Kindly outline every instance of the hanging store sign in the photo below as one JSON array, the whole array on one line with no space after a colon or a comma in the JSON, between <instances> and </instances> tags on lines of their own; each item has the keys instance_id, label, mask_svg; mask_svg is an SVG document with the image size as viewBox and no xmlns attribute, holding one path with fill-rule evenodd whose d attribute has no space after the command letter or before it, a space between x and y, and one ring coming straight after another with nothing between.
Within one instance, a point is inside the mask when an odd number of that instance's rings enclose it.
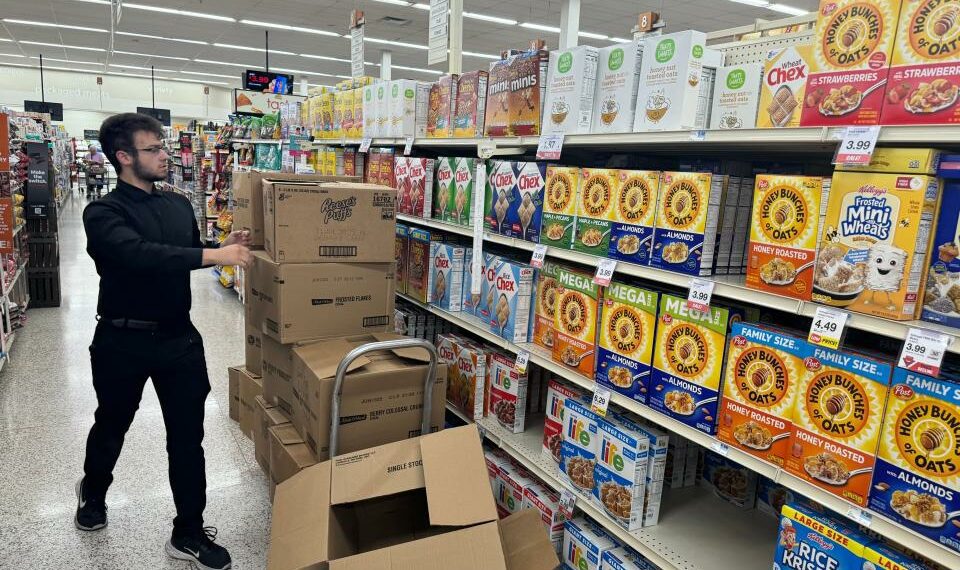
<instances>
[{"instance_id":1,"label":"hanging store sign","mask_svg":"<svg viewBox=\"0 0 960 570\"><path fill-rule=\"evenodd\" d=\"M428 38L428 65L440 63L447 61L449 38L449 0L431 0L430 4Z\"/></svg>"}]
</instances>

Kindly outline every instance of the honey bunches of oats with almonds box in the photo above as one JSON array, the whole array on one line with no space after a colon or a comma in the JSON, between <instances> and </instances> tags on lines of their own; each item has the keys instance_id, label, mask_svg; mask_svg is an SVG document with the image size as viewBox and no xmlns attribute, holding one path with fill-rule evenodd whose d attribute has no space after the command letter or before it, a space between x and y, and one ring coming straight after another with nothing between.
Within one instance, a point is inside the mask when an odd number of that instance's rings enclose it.
<instances>
[{"instance_id":1,"label":"honey bunches of oats with almonds box","mask_svg":"<svg viewBox=\"0 0 960 570\"><path fill-rule=\"evenodd\" d=\"M711 275L721 208L729 177L703 172L663 172L658 201L650 266L695 276L706 276Z\"/></svg>"},{"instance_id":2,"label":"honey bunches of oats with almonds box","mask_svg":"<svg viewBox=\"0 0 960 570\"><path fill-rule=\"evenodd\" d=\"M649 460L649 441L645 435L633 429L630 423L609 420L599 424L600 443L594 475L596 482L592 497L594 504L604 511L619 525L629 531L637 530L643 526L643 517L647 471Z\"/></svg>"},{"instance_id":3,"label":"honey bunches of oats with almonds box","mask_svg":"<svg viewBox=\"0 0 960 570\"><path fill-rule=\"evenodd\" d=\"M563 416L563 441L561 445L561 455L560 464L561 478L570 483L574 489L588 498L592 495L595 484L594 470L599 444L599 425L606 421L591 411L589 402L568 398L564 401Z\"/></svg>"},{"instance_id":4,"label":"honey bunches of oats with almonds box","mask_svg":"<svg viewBox=\"0 0 960 570\"><path fill-rule=\"evenodd\" d=\"M525 421L527 393L527 375L516 370L514 366L516 357L498 352L491 352L488 360L490 389L487 414L494 416L501 425L512 433L522 433L525 428Z\"/></svg>"},{"instance_id":5,"label":"honey bunches of oats with almonds box","mask_svg":"<svg viewBox=\"0 0 960 570\"><path fill-rule=\"evenodd\" d=\"M579 167L556 166L551 164L547 168L540 239L540 243L553 247L564 249L570 249L573 241L579 193L581 171Z\"/></svg>"},{"instance_id":6,"label":"honey bunches of oats with almonds box","mask_svg":"<svg viewBox=\"0 0 960 570\"><path fill-rule=\"evenodd\" d=\"M656 292L615 281L605 289L601 312L597 349L596 381L640 403L647 403L659 300L659 296Z\"/></svg>"},{"instance_id":7,"label":"honey bunches of oats with almonds box","mask_svg":"<svg viewBox=\"0 0 960 570\"><path fill-rule=\"evenodd\" d=\"M544 433L542 448L542 455L551 458L554 462L559 463L561 455L561 448L563 437L564 403L567 398L585 402L585 393L580 388L566 384L557 379L553 379L548 381L545 402L545 410Z\"/></svg>"},{"instance_id":8,"label":"honey bunches of oats with almonds box","mask_svg":"<svg viewBox=\"0 0 960 570\"><path fill-rule=\"evenodd\" d=\"M616 179L613 218L607 256L620 261L643 265L648 265L650 261L661 173L657 171L631 170L618 170Z\"/></svg>"},{"instance_id":9,"label":"honey bunches of oats with almonds box","mask_svg":"<svg viewBox=\"0 0 960 570\"><path fill-rule=\"evenodd\" d=\"M488 305L491 331L509 342L516 343L528 343L532 313L535 278L536 270L528 265L508 260L502 259L495 272L495 293L492 304Z\"/></svg>"},{"instance_id":10,"label":"honey bunches of oats with almonds box","mask_svg":"<svg viewBox=\"0 0 960 570\"><path fill-rule=\"evenodd\" d=\"M603 295L603 288L594 283L590 275L584 272L560 267L557 277L559 288L556 301L554 315L555 337L551 355L553 360L562 364L589 378L593 377L596 362L595 355L597 336L597 327Z\"/></svg>"},{"instance_id":11,"label":"honey bunches of oats with almonds box","mask_svg":"<svg viewBox=\"0 0 960 570\"><path fill-rule=\"evenodd\" d=\"M796 503L783 506L777 538L777 546L774 562L774 569L800 569L863 570L863 554L865 545L871 541L868 537L839 523L834 519Z\"/></svg>"},{"instance_id":12,"label":"honey bunches of oats with almonds box","mask_svg":"<svg viewBox=\"0 0 960 570\"><path fill-rule=\"evenodd\" d=\"M617 182L617 171L612 169L599 169L582 169L580 180L580 189L578 197L572 248L577 251L601 257L606 256L609 250L610 236L615 215L615 190Z\"/></svg>"}]
</instances>

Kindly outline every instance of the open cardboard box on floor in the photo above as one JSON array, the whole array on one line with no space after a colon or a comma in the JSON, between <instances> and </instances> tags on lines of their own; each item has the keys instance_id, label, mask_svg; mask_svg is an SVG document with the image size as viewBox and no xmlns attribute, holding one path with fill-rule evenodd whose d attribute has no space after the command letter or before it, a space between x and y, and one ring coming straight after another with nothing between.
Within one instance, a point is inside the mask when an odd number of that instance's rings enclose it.
<instances>
[{"instance_id":1,"label":"open cardboard box on floor","mask_svg":"<svg viewBox=\"0 0 960 570\"><path fill-rule=\"evenodd\" d=\"M240 368L239 371L239 425L241 430L248 438L253 439L254 425L256 417L255 413L256 401L256 397L262 395L262 379L249 373L245 368Z\"/></svg>"},{"instance_id":2,"label":"open cardboard box on floor","mask_svg":"<svg viewBox=\"0 0 960 570\"><path fill-rule=\"evenodd\" d=\"M537 514L531 510L498 523L477 427L470 425L341 455L303 470L276 487L268 562L268 570L300 570L308 568L338 570L451 570L544 570L556 568L558 561Z\"/></svg>"},{"instance_id":3,"label":"open cardboard box on floor","mask_svg":"<svg viewBox=\"0 0 960 570\"><path fill-rule=\"evenodd\" d=\"M268 433L270 490L271 501L273 499L275 486L285 481L305 468L318 463L316 458L291 424L285 423L267 428Z\"/></svg>"}]
</instances>

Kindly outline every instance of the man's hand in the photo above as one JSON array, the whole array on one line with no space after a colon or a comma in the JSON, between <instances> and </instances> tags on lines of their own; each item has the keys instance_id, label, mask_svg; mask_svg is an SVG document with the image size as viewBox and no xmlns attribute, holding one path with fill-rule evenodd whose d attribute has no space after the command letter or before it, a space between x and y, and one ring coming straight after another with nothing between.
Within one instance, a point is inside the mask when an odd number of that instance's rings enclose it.
<instances>
[{"instance_id":1,"label":"man's hand","mask_svg":"<svg viewBox=\"0 0 960 570\"><path fill-rule=\"evenodd\" d=\"M223 244L219 249L203 249L203 264L206 266L213 265L234 266L239 266L245 269L249 266L252 260L252 255L246 246L239 244L233 244L229 245Z\"/></svg>"},{"instance_id":2,"label":"man's hand","mask_svg":"<svg viewBox=\"0 0 960 570\"><path fill-rule=\"evenodd\" d=\"M221 247L226 247L237 244L247 247L251 246L251 239L249 230L238 230L230 233L228 237L222 242Z\"/></svg>"}]
</instances>

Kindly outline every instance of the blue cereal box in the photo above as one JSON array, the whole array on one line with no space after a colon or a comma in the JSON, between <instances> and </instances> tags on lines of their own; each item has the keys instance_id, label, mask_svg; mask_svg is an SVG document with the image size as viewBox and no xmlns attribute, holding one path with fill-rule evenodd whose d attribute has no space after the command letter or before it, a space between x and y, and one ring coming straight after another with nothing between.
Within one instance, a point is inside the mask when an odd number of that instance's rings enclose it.
<instances>
[{"instance_id":1,"label":"blue cereal box","mask_svg":"<svg viewBox=\"0 0 960 570\"><path fill-rule=\"evenodd\" d=\"M653 242L653 234L661 173L656 171L630 170L618 170L615 190L615 205L611 230L608 256L616 260L642 265L649 265Z\"/></svg>"},{"instance_id":2,"label":"blue cereal box","mask_svg":"<svg viewBox=\"0 0 960 570\"><path fill-rule=\"evenodd\" d=\"M595 470L595 487L593 491L593 501L615 521L629 532L642 527L647 471L649 460L650 443L646 435L630 429L630 424L621 423L616 421L605 421L599 424L600 441Z\"/></svg>"},{"instance_id":3,"label":"blue cereal box","mask_svg":"<svg viewBox=\"0 0 960 570\"><path fill-rule=\"evenodd\" d=\"M566 522L565 526L563 544L563 568L570 570L600 570L601 559L605 551L615 548L617 544L605 533L598 530L594 524L581 517Z\"/></svg>"},{"instance_id":4,"label":"blue cereal box","mask_svg":"<svg viewBox=\"0 0 960 570\"><path fill-rule=\"evenodd\" d=\"M947 179L942 196L939 215L934 235L926 286L924 291L921 318L927 321L940 323L953 327L960 327L960 179Z\"/></svg>"},{"instance_id":5,"label":"blue cereal box","mask_svg":"<svg viewBox=\"0 0 960 570\"><path fill-rule=\"evenodd\" d=\"M502 234L507 221L516 178L514 168L511 162L495 160L487 162L487 181L485 193L485 210L484 225L485 229L493 233Z\"/></svg>"},{"instance_id":6,"label":"blue cereal box","mask_svg":"<svg viewBox=\"0 0 960 570\"><path fill-rule=\"evenodd\" d=\"M461 313L466 313L471 315L475 315L475 308L479 295L476 300L471 293L471 286L473 270L473 249L465 246L462 291L463 300Z\"/></svg>"},{"instance_id":7,"label":"blue cereal box","mask_svg":"<svg viewBox=\"0 0 960 570\"><path fill-rule=\"evenodd\" d=\"M864 561L863 570L933 570L929 566L915 560L910 557L883 544L875 541L865 547L863 557Z\"/></svg>"},{"instance_id":8,"label":"blue cereal box","mask_svg":"<svg viewBox=\"0 0 960 570\"><path fill-rule=\"evenodd\" d=\"M512 343L524 343L530 340L531 317L533 306L533 298L536 270L528 265L503 259L495 267L493 289L488 291L487 308L490 313L490 324L492 332ZM493 299L489 295L490 291L494 292Z\"/></svg>"},{"instance_id":9,"label":"blue cereal box","mask_svg":"<svg viewBox=\"0 0 960 570\"><path fill-rule=\"evenodd\" d=\"M561 446L560 468L563 478L570 482L575 489L588 496L592 495L595 485L594 470L599 443L599 425L606 421L592 412L588 404L572 398L568 398L564 401L563 418L563 440Z\"/></svg>"},{"instance_id":10,"label":"blue cereal box","mask_svg":"<svg viewBox=\"0 0 960 570\"><path fill-rule=\"evenodd\" d=\"M500 265L501 261L499 257L488 253L483 253L484 259L481 269L483 274L481 281L481 292L473 308L475 316L488 324L491 319L491 308L494 304L496 300L496 275Z\"/></svg>"},{"instance_id":11,"label":"blue cereal box","mask_svg":"<svg viewBox=\"0 0 960 570\"><path fill-rule=\"evenodd\" d=\"M865 545L871 540L860 533L847 528L835 521L799 505L793 504L783 506L773 570L862 570L862 557Z\"/></svg>"},{"instance_id":12,"label":"blue cereal box","mask_svg":"<svg viewBox=\"0 0 960 570\"><path fill-rule=\"evenodd\" d=\"M431 242L431 250L430 269L428 287L429 303L442 309L453 312L460 312L463 306L463 285L465 248L454 244L438 242Z\"/></svg>"},{"instance_id":13,"label":"blue cereal box","mask_svg":"<svg viewBox=\"0 0 960 570\"><path fill-rule=\"evenodd\" d=\"M512 237L534 242L539 242L543 211L544 194L546 175L546 163L538 162L513 162L513 166L515 181L512 191L506 219L501 226L501 235Z\"/></svg>"},{"instance_id":14,"label":"blue cereal box","mask_svg":"<svg viewBox=\"0 0 960 570\"><path fill-rule=\"evenodd\" d=\"M711 275L722 202L728 177L702 172L663 172L657 203L653 250L650 260L650 266L690 275L701 276Z\"/></svg>"},{"instance_id":15,"label":"blue cereal box","mask_svg":"<svg viewBox=\"0 0 960 570\"><path fill-rule=\"evenodd\" d=\"M947 547L960 551L960 542L956 516L960 508L960 384L914 373L898 367L895 371L882 430L869 501L870 508Z\"/></svg>"},{"instance_id":16,"label":"blue cereal box","mask_svg":"<svg viewBox=\"0 0 960 570\"><path fill-rule=\"evenodd\" d=\"M614 281L606 288L601 310L600 327L597 342L598 357L595 379L601 384L644 404L648 402L648 391L654 343L659 296L656 292Z\"/></svg>"},{"instance_id":17,"label":"blue cereal box","mask_svg":"<svg viewBox=\"0 0 960 570\"><path fill-rule=\"evenodd\" d=\"M626 547L621 547L605 551L602 556L600 570L659 570L659 567L654 564L647 559L636 552Z\"/></svg>"}]
</instances>

